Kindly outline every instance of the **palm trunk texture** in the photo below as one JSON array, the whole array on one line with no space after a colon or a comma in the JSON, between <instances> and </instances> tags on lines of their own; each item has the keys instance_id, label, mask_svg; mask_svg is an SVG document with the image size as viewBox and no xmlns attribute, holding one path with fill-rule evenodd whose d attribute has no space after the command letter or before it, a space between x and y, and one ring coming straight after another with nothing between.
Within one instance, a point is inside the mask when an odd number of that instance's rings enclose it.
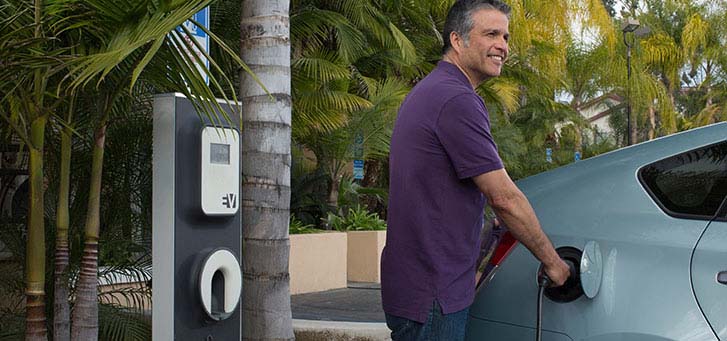
<instances>
[{"instance_id":1,"label":"palm trunk texture","mask_svg":"<svg viewBox=\"0 0 727 341\"><path fill-rule=\"evenodd\" d=\"M653 103L650 103L648 107L649 121L648 140L653 140L656 136L656 117L655 108Z\"/></svg>"},{"instance_id":2,"label":"palm trunk texture","mask_svg":"<svg viewBox=\"0 0 727 341\"><path fill-rule=\"evenodd\" d=\"M293 340L288 267L289 249L288 225L289 221L290 190L291 92L290 55L289 0L248 0L242 2L241 33L241 57L270 92L266 93L256 81L245 72L241 74L241 98L243 103L242 166L243 279L243 340Z\"/></svg>"},{"instance_id":3,"label":"palm trunk texture","mask_svg":"<svg viewBox=\"0 0 727 341\"><path fill-rule=\"evenodd\" d=\"M638 115L632 111L630 114L630 131L627 133L630 134L632 144L637 144L638 142Z\"/></svg>"},{"instance_id":4,"label":"palm trunk texture","mask_svg":"<svg viewBox=\"0 0 727 341\"><path fill-rule=\"evenodd\" d=\"M48 116L44 113L36 116L32 119L30 128L29 165L30 191L27 232L26 263L26 341L47 340L47 333L45 307L45 239L44 216L44 174L43 155L44 137ZM33 90L36 99L34 111L43 107L46 83L40 70L36 69L34 73ZM42 0L34 0L34 20L35 24L34 37L39 39L43 34L41 28L43 5Z\"/></svg>"},{"instance_id":5,"label":"palm trunk texture","mask_svg":"<svg viewBox=\"0 0 727 341\"><path fill-rule=\"evenodd\" d=\"M55 266L54 273L54 296L53 341L66 341L70 340L70 315L68 297L68 277L67 270L69 262L69 247L68 240L69 218L69 199L70 177L71 143L71 132L70 128L64 128L62 133L61 146L61 161L57 215L56 242L54 262Z\"/></svg>"},{"instance_id":6,"label":"palm trunk texture","mask_svg":"<svg viewBox=\"0 0 727 341\"><path fill-rule=\"evenodd\" d=\"M80 272L76 292L76 300L73 311L71 333L71 339L89 341L98 339L98 305L97 294L98 244L100 229L100 196L104 148L106 131L106 123L101 123L95 134L95 142L93 150L92 168L85 229L85 240Z\"/></svg>"},{"instance_id":7,"label":"palm trunk texture","mask_svg":"<svg viewBox=\"0 0 727 341\"><path fill-rule=\"evenodd\" d=\"M31 132L31 141L33 145L29 147L30 199L28 217L28 230L26 256L26 341L47 340L47 333L45 309L45 239L44 218L43 149L45 129L47 116L41 116L32 121Z\"/></svg>"},{"instance_id":8,"label":"palm trunk texture","mask_svg":"<svg viewBox=\"0 0 727 341\"><path fill-rule=\"evenodd\" d=\"M338 203L339 191L340 183L342 179L342 175L338 175L332 172L331 180L331 184L328 196L327 202L330 209L334 212L338 212Z\"/></svg>"}]
</instances>

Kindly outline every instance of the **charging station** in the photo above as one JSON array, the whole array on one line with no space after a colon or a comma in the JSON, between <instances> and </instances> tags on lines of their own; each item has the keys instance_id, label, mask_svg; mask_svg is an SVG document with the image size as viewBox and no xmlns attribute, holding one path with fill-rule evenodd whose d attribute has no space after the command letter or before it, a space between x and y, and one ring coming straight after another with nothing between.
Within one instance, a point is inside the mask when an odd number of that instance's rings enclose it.
<instances>
[{"instance_id":1,"label":"charging station","mask_svg":"<svg viewBox=\"0 0 727 341\"><path fill-rule=\"evenodd\" d=\"M153 151L152 302L152 340L239 340L241 335L241 305L242 283L241 260L240 156L239 110L219 102L231 120L214 125L203 115L198 115L191 101L180 94L165 94L154 97Z\"/></svg>"}]
</instances>

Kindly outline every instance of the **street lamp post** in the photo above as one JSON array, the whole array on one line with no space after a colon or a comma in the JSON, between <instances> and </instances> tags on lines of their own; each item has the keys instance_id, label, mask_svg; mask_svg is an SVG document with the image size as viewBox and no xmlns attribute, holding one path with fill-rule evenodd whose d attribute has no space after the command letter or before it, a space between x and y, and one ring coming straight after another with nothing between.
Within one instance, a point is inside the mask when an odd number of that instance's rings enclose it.
<instances>
[{"instance_id":1,"label":"street lamp post","mask_svg":"<svg viewBox=\"0 0 727 341\"><path fill-rule=\"evenodd\" d=\"M632 139L631 126L631 110L630 91L631 83L630 85L631 71L631 48L633 44L633 41L629 42L627 38L627 33L633 33L640 26L640 22L636 19L632 18L625 19L622 29L623 35L623 41L627 48L627 145L631 145L633 143Z\"/></svg>"}]
</instances>

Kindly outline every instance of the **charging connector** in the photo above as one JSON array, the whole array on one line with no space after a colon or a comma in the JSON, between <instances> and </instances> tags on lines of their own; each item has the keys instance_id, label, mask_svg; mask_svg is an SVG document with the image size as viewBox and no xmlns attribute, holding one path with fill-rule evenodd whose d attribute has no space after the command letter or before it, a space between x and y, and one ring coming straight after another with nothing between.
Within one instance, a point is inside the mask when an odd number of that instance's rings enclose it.
<instances>
[{"instance_id":1,"label":"charging connector","mask_svg":"<svg viewBox=\"0 0 727 341\"><path fill-rule=\"evenodd\" d=\"M536 341L540 341L542 332L542 303L544 295L555 302L562 303L570 302L577 299L584 294L580 279L580 260L582 252L575 248L566 246L556 249L556 251L569 267L570 275L563 285L556 287L551 287L552 281L545 272L542 264L540 265L537 275L538 288L537 305L536 332Z\"/></svg>"}]
</instances>

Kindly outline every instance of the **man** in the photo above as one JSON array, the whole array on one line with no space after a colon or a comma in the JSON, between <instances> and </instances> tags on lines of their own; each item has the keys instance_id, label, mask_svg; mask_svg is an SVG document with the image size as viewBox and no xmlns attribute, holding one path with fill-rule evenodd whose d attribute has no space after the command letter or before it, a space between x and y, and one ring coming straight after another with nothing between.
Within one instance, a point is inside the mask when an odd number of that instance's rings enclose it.
<instances>
[{"instance_id":1,"label":"man","mask_svg":"<svg viewBox=\"0 0 727 341\"><path fill-rule=\"evenodd\" d=\"M390 166L390 184L387 239L382 258L382 303L393 340L463 340L468 311L474 297L475 271L484 204L488 203L513 235L544 263L544 270L555 285L563 285L569 274L568 266L557 255L551 243L541 229L532 207L504 170L491 134L488 113L483 101L474 90L483 81L499 75L508 53L508 28L510 7L498 0L461 0L454 4L445 22L443 58L432 72L415 86L401 106L391 141Z\"/></svg>"}]
</instances>

